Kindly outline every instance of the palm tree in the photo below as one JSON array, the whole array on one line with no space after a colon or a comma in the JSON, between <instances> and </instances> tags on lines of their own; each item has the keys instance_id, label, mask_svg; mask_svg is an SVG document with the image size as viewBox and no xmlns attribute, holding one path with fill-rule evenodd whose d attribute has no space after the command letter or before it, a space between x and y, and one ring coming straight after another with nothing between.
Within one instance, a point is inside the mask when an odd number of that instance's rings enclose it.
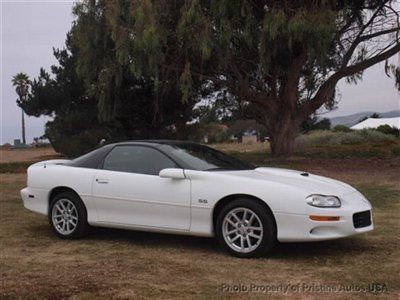
<instances>
[{"instance_id":1,"label":"palm tree","mask_svg":"<svg viewBox=\"0 0 400 300\"><path fill-rule=\"evenodd\" d=\"M18 94L19 98L16 102L22 103L25 101L28 94L30 81L28 75L24 73L21 72L13 76L12 83L13 85L16 89L16 93ZM24 112L22 109L22 140L23 144L26 144L25 131L25 127Z\"/></svg>"}]
</instances>

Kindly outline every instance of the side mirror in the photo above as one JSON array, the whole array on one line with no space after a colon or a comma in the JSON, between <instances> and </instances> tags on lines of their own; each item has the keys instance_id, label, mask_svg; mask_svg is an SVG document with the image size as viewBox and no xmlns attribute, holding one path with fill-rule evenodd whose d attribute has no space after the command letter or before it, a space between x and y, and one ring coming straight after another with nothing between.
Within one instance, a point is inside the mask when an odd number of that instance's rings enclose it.
<instances>
[{"instance_id":1,"label":"side mirror","mask_svg":"<svg viewBox=\"0 0 400 300\"><path fill-rule=\"evenodd\" d=\"M184 172L184 170L179 168L168 168L161 170L159 173L159 177L163 178L178 179L184 179L186 178Z\"/></svg>"}]
</instances>

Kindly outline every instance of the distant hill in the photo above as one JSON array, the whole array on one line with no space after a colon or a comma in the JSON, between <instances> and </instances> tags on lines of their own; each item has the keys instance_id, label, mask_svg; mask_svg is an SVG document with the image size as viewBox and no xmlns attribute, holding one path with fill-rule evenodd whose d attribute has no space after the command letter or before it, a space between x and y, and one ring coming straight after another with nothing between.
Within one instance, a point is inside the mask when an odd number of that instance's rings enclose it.
<instances>
[{"instance_id":1,"label":"distant hill","mask_svg":"<svg viewBox=\"0 0 400 300\"><path fill-rule=\"evenodd\" d=\"M330 118L331 123L331 127L333 127L340 124L341 125L345 125L349 127L350 127L360 122L358 121L364 117L368 117L374 113L373 111L369 111L367 112L362 112L346 116L342 116L338 117ZM381 118L385 118L400 117L400 110L393 110L395 111L391 111L384 113L380 113L378 112Z\"/></svg>"}]
</instances>

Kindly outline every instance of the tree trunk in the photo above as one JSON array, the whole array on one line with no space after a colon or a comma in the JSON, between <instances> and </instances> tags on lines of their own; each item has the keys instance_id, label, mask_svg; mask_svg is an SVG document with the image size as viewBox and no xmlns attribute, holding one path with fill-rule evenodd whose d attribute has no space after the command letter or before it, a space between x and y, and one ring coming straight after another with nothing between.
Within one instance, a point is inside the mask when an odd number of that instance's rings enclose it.
<instances>
[{"instance_id":1,"label":"tree trunk","mask_svg":"<svg viewBox=\"0 0 400 300\"><path fill-rule=\"evenodd\" d=\"M288 157L292 155L294 150L294 143L298 130L298 122L290 118L286 118L274 126L274 129L270 131L270 137L271 157Z\"/></svg>"},{"instance_id":2,"label":"tree trunk","mask_svg":"<svg viewBox=\"0 0 400 300\"><path fill-rule=\"evenodd\" d=\"M26 143L25 130L25 126L24 111L22 110L21 109L22 113L22 142L25 146Z\"/></svg>"}]
</instances>

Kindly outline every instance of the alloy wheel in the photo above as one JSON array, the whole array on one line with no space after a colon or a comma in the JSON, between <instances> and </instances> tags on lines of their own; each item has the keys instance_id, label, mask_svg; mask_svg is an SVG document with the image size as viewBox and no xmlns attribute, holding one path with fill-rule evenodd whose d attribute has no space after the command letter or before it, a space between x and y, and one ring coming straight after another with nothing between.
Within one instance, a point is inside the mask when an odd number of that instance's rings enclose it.
<instances>
[{"instance_id":1,"label":"alloy wheel","mask_svg":"<svg viewBox=\"0 0 400 300\"><path fill-rule=\"evenodd\" d=\"M68 235L72 233L76 228L78 224L78 214L77 209L72 201L68 199L59 199L54 205L52 211L52 220L54 227L60 234L64 235Z\"/></svg>"},{"instance_id":2,"label":"alloy wheel","mask_svg":"<svg viewBox=\"0 0 400 300\"><path fill-rule=\"evenodd\" d=\"M240 253L246 253L251 252L259 246L263 238L263 234L264 232L262 222L255 212L248 208L243 207L239 207L233 209L226 214L223 220L222 227L223 236L228 246L233 250Z\"/></svg>"}]
</instances>

